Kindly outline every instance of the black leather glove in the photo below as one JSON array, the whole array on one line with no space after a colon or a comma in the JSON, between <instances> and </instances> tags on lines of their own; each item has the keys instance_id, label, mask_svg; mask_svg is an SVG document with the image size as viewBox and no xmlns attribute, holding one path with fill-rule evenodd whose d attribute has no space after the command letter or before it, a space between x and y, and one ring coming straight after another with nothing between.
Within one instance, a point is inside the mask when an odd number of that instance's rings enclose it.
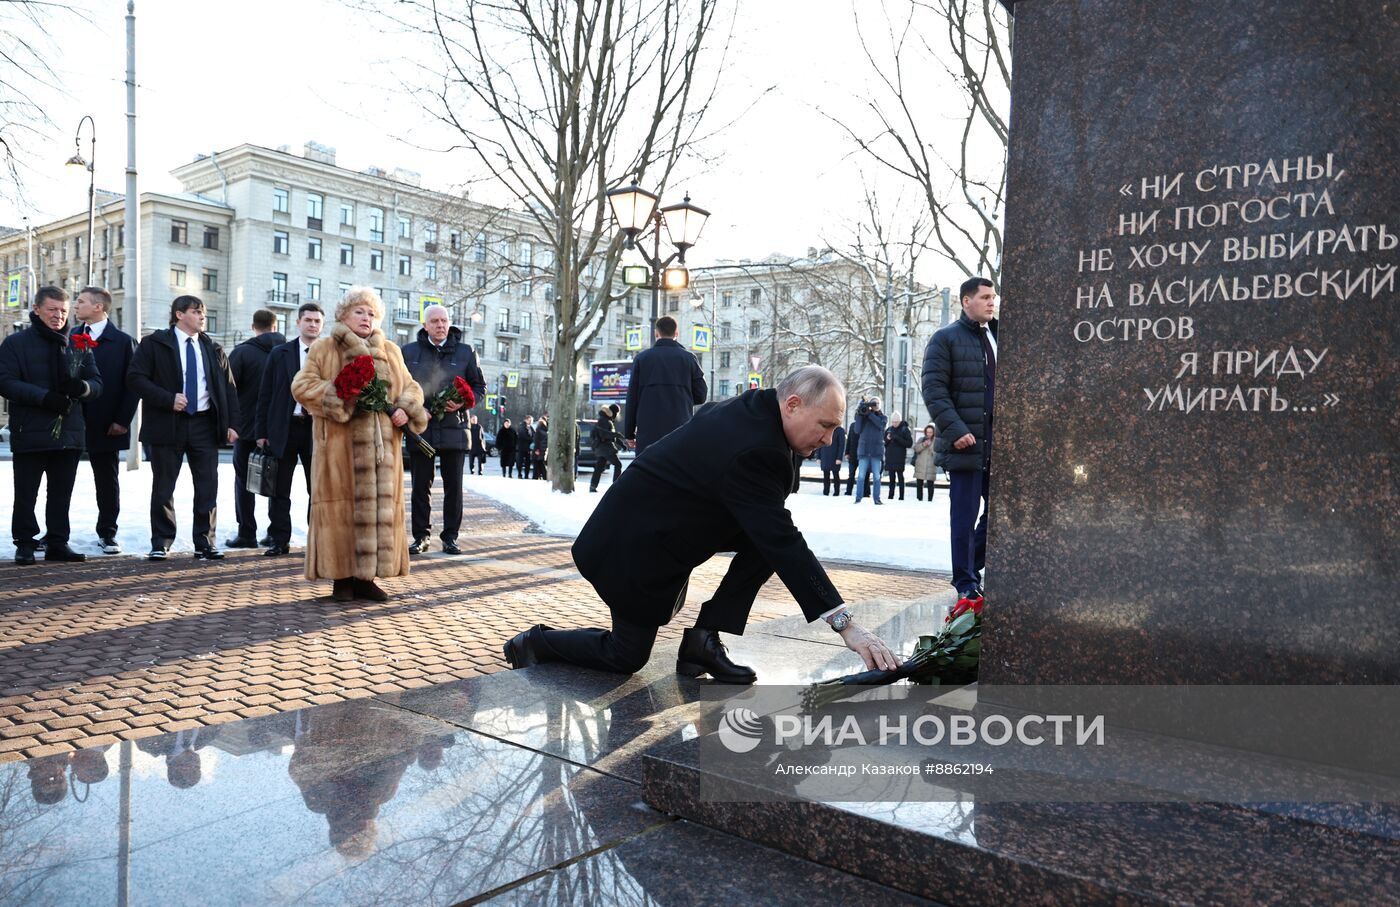
<instances>
[{"instance_id":1,"label":"black leather glove","mask_svg":"<svg viewBox=\"0 0 1400 907\"><path fill-rule=\"evenodd\" d=\"M46 409L53 412L65 414L70 410L72 400L64 394L54 391L50 391L45 394L41 405Z\"/></svg>"},{"instance_id":2,"label":"black leather glove","mask_svg":"<svg viewBox=\"0 0 1400 907\"><path fill-rule=\"evenodd\" d=\"M85 381L76 377L68 377L63 380L59 387L62 392L69 397L74 398L79 398L85 396L88 389Z\"/></svg>"}]
</instances>

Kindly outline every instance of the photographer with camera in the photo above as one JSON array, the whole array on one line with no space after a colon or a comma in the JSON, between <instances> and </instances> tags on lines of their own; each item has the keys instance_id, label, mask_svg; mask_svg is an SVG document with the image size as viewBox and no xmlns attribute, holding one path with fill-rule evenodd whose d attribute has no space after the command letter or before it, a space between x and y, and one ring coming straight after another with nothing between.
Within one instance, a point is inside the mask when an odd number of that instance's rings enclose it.
<instances>
[{"instance_id":1,"label":"photographer with camera","mask_svg":"<svg viewBox=\"0 0 1400 907\"><path fill-rule=\"evenodd\" d=\"M853 430L857 437L858 469L856 479L855 503L859 504L863 498L867 479L871 479L875 505L882 505L881 494L883 463L887 418L881 410L881 402L878 397L867 400L863 397L857 408Z\"/></svg>"}]
</instances>

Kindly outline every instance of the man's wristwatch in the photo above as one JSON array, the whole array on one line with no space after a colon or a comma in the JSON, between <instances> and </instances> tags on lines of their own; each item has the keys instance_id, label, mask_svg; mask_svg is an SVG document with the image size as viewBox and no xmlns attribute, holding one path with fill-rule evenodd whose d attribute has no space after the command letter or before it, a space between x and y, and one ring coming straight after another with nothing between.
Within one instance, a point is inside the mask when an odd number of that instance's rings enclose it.
<instances>
[{"instance_id":1,"label":"man's wristwatch","mask_svg":"<svg viewBox=\"0 0 1400 907\"><path fill-rule=\"evenodd\" d=\"M829 621L830 625L834 631L839 632L844 631L852 622L852 614L850 609L843 609L832 615Z\"/></svg>"}]
</instances>

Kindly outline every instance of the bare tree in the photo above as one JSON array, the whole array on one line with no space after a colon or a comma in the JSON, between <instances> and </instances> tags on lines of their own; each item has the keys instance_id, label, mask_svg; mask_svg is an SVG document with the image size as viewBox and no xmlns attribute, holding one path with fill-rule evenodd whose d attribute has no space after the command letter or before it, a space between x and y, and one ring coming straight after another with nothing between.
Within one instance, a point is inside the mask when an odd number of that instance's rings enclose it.
<instances>
[{"instance_id":1,"label":"bare tree","mask_svg":"<svg viewBox=\"0 0 1400 907\"><path fill-rule=\"evenodd\" d=\"M894 173L915 183L925 198L930 219L931 248L967 275L980 274L999 281L1001 257L1010 79L1009 24L998 0L883 0L879 5L862 1L855 10L857 33L877 90L861 102L865 113L856 123L829 116L844 129L862 151ZM939 85L930 83L929 74L939 72L961 93L966 106L955 131L928 116L928 99L939 95Z\"/></svg>"},{"instance_id":2,"label":"bare tree","mask_svg":"<svg viewBox=\"0 0 1400 907\"><path fill-rule=\"evenodd\" d=\"M622 240L610 232L606 191L633 177L662 192L677 163L697 140L700 124L715 90L720 66L702 68L710 58L711 30L720 0L467 0L451 4L428 0L401 0L388 15L432 44L431 62L419 67L419 84L408 87L431 116L450 130L496 191L502 191L534 220L545 253L532 265L553 282L553 336L547 339L551 368L549 469L554 490L573 491L578 365L588 345L605 322Z\"/></svg>"},{"instance_id":3,"label":"bare tree","mask_svg":"<svg viewBox=\"0 0 1400 907\"><path fill-rule=\"evenodd\" d=\"M0 158L5 172L0 177L0 199L17 201L24 193L23 171L30 165L28 147L46 138L53 125L45 110L43 95L59 88L60 79L48 60L59 51L54 37L56 13L65 13L84 18L67 4L42 0L0 0Z\"/></svg>"}]
</instances>

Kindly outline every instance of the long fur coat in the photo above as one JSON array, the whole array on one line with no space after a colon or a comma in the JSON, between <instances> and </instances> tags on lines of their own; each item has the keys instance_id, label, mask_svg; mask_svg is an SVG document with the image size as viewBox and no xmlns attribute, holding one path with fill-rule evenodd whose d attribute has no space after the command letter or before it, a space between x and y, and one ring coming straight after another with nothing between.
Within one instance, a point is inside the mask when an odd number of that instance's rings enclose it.
<instances>
[{"instance_id":1,"label":"long fur coat","mask_svg":"<svg viewBox=\"0 0 1400 907\"><path fill-rule=\"evenodd\" d=\"M409 375L399 349L376 328L368 338L361 338L341 322L310 348L305 366L292 380L292 395L313 417L311 512L306 550L305 574L307 579L377 578L407 575L409 570L403 494L404 477L401 437L387 414L355 414L354 404L338 399L333 380L356 356L372 355L377 376L389 385L388 399L409 416L408 427L421 434L429 421L421 388Z\"/></svg>"}]
</instances>

